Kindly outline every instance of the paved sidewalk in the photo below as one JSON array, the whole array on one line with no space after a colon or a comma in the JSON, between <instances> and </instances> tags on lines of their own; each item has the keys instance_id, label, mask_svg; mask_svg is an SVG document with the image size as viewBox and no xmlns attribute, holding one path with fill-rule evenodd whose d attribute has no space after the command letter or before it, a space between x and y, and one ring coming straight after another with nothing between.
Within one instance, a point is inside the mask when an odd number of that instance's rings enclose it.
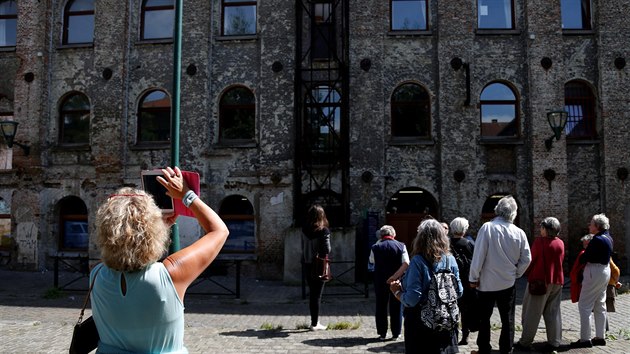
<instances>
[{"instance_id":1,"label":"paved sidewalk","mask_svg":"<svg viewBox=\"0 0 630 354\"><path fill-rule=\"evenodd\" d=\"M309 322L307 301L302 299L300 286L289 286L273 281L260 281L243 276L240 300L230 296L202 295L187 295L185 300L186 310L186 345L191 353L322 353L404 353L403 341L378 341L373 316L374 299L373 294L367 299L362 296L336 296L326 295L322 307L321 322L325 324L348 324L359 328L313 332L303 329ZM85 295L85 291L64 291L58 299L47 299L42 296L53 287L53 272L20 272L0 270L0 353L67 353L73 326L77 318ZM616 340L609 338L607 346L588 349L564 349L572 353L630 353L630 295L622 295L617 298L618 312L610 314L610 334L617 336ZM566 344L577 339L579 334L579 320L577 305L565 299L562 303L563 329ZM494 329L492 333L493 346L498 349L499 325L498 311L496 309L492 321ZM203 291L216 292L222 290L209 282L205 282L193 289L198 292ZM477 334L471 334L471 345L460 347L460 352L468 353L477 347L473 344ZM228 287L233 285L233 278L226 277L213 278ZM542 324L535 340L541 345L545 339L544 328ZM60 282L71 280L74 274L62 273ZM87 280L83 279L72 285L87 287ZM518 284L518 293L522 294L524 283L521 279ZM519 304L516 316L519 323L521 308ZM327 287L327 293L335 292L336 287ZM521 336L517 327L516 340Z\"/></svg>"}]
</instances>

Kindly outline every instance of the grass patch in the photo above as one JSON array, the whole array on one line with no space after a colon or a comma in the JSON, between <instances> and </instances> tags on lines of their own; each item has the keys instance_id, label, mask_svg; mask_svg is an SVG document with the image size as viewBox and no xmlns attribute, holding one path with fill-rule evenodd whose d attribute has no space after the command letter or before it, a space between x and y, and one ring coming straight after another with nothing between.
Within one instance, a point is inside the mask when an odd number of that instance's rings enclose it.
<instances>
[{"instance_id":1,"label":"grass patch","mask_svg":"<svg viewBox=\"0 0 630 354\"><path fill-rule=\"evenodd\" d=\"M43 297L46 299L58 299L62 297L63 296L63 292L58 288L54 287L53 288L49 288L44 294Z\"/></svg>"},{"instance_id":2,"label":"grass patch","mask_svg":"<svg viewBox=\"0 0 630 354\"><path fill-rule=\"evenodd\" d=\"M606 335L606 339L609 340L618 340L622 339L626 340L630 340L630 329L621 329L616 332L608 332Z\"/></svg>"},{"instance_id":3,"label":"grass patch","mask_svg":"<svg viewBox=\"0 0 630 354\"><path fill-rule=\"evenodd\" d=\"M270 323L263 323L260 328L260 329L264 330L273 331L279 331L283 329L283 326L281 325L274 325Z\"/></svg>"},{"instance_id":4,"label":"grass patch","mask_svg":"<svg viewBox=\"0 0 630 354\"><path fill-rule=\"evenodd\" d=\"M307 323L299 323L297 324L296 325L296 330L301 330L310 329L310 325Z\"/></svg>"},{"instance_id":5,"label":"grass patch","mask_svg":"<svg viewBox=\"0 0 630 354\"><path fill-rule=\"evenodd\" d=\"M345 321L341 321L343 322L339 322L327 325L327 330L354 330L359 329L361 324L360 321L353 323Z\"/></svg>"}]
</instances>

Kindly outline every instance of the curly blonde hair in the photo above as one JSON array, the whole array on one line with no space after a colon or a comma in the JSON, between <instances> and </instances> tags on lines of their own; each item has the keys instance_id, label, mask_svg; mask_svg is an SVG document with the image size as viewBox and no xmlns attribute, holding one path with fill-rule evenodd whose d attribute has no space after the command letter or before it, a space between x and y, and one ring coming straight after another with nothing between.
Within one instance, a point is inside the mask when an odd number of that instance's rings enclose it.
<instances>
[{"instance_id":1,"label":"curly blonde hair","mask_svg":"<svg viewBox=\"0 0 630 354\"><path fill-rule=\"evenodd\" d=\"M120 189L112 195L99 207L96 217L97 241L103 261L108 267L120 271L137 271L157 261L166 253L170 238L170 231L162 218L162 213L150 195L141 190L126 187Z\"/></svg>"},{"instance_id":2,"label":"curly blonde hair","mask_svg":"<svg viewBox=\"0 0 630 354\"><path fill-rule=\"evenodd\" d=\"M449 254L450 243L445 230L441 224L436 219L428 219L423 221L422 221L418 228L416 237L413 242L413 246L412 255L422 255L425 260L431 264L438 262L441 258L442 254Z\"/></svg>"}]
</instances>

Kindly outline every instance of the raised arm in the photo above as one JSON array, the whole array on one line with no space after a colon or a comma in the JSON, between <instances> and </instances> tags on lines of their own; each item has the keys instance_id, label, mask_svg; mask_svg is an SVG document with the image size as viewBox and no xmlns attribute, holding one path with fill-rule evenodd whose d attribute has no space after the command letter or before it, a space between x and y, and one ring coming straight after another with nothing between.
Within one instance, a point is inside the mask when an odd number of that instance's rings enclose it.
<instances>
[{"instance_id":1,"label":"raised arm","mask_svg":"<svg viewBox=\"0 0 630 354\"><path fill-rule=\"evenodd\" d=\"M187 288L213 261L223 246L229 233L228 228L218 215L204 202L200 198L196 198L189 207L204 230L207 233L191 245L167 257L163 262L170 275L179 296L183 300ZM176 166L174 170L170 168L163 169L164 178L158 176L158 181L168 189L168 193L172 198L181 199L189 189L185 182L179 169Z\"/></svg>"}]
</instances>

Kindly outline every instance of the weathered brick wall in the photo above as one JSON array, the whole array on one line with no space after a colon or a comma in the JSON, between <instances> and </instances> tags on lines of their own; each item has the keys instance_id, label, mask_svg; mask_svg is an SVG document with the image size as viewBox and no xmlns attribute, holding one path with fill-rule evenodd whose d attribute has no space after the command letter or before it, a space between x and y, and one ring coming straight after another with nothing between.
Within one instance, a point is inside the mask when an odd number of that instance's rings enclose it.
<instances>
[{"instance_id":1,"label":"weathered brick wall","mask_svg":"<svg viewBox=\"0 0 630 354\"><path fill-rule=\"evenodd\" d=\"M350 0L349 49L349 188L351 220L361 238L365 211L380 211L382 220L388 200L403 187L420 187L436 198L443 221L462 215L470 220L472 231L480 226L481 209L487 197L496 193L512 193L519 202L519 224L533 238L543 217L556 216L561 220L569 253L573 253L591 215L603 211L610 217L616 252L625 257L630 227L624 215L630 214L628 190L616 171L629 167L627 85L627 67L616 69L614 59L626 57L630 39L619 35L630 30L620 14L624 9L617 1L594 1L595 32L571 36L562 33L559 3L540 0L516 1L516 31L498 34L476 32L476 1L430 1L430 32L419 35L389 34L389 2L376 0ZM32 150L28 158L14 146L13 171L0 174L0 196L9 201L16 216L14 229L29 222L37 226L37 266L51 266L48 256L58 249L58 202L69 195L81 198L88 208L91 230L96 209L106 196L121 185L139 186L139 170L170 164L170 148L144 148L136 146L138 104L141 96L150 89L162 89L172 95L172 41L139 41L141 1L96 0L94 46L60 46L62 0L54 0L44 4L34 1L19 1L18 45L15 51L0 52L0 93L6 96L0 108L10 105L20 126L17 140L29 144ZM257 36L235 39L220 37L221 3L217 0L184 2L181 102L180 165L202 174L202 197L216 210L227 195L243 195L254 206L259 276L280 278L284 261L284 237L294 231L294 177L294 156L298 146L294 110L296 28L294 2L274 0L258 2ZM590 84L598 100L598 140L578 143L560 139L547 151L543 142L552 134L545 117L548 110L563 107L565 83L576 78ZM418 83L431 97L431 140L413 144L400 144L391 140L391 96L395 88L405 82ZM517 95L521 139L493 144L480 140L479 96L484 87L492 81L506 82ZM256 144L229 146L219 144L218 104L222 93L237 84L251 89L256 99ZM88 95L92 107L90 148L72 149L57 148L60 101L72 90ZM465 69L453 70L451 59L459 58L470 67L470 105L466 105ZM557 174L551 184L542 176L545 169L553 169ZM543 56L552 59L552 67L545 70L540 63ZM463 171L466 177L459 182L454 179L455 171ZM33 72L35 80L27 84L23 74ZM360 67L363 59L370 59L370 69ZM188 75L185 69L194 64L197 72ZM113 73L108 80L102 75L107 68ZM275 62L282 64L282 70L272 71ZM365 172L372 173L373 179L362 179ZM92 255L98 254L93 243L89 246Z\"/></svg>"}]
</instances>

